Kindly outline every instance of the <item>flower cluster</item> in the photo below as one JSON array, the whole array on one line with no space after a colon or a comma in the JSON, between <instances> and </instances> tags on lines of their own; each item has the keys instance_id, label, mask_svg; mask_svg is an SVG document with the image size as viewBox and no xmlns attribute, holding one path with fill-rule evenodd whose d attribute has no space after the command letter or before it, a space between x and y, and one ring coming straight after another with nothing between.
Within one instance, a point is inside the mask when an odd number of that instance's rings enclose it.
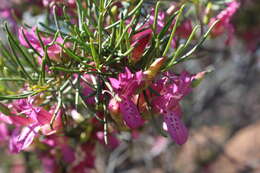
<instances>
[{"instance_id":1,"label":"flower cluster","mask_svg":"<svg viewBox=\"0 0 260 173\"><path fill-rule=\"evenodd\" d=\"M22 151L34 151L41 161L45 173L65 171L69 172L86 173L95 167L95 147L100 144L105 146L110 150L117 148L121 142L128 142L120 137L120 133L132 133L133 139L136 133L141 133L150 122L157 118L160 123L160 130L168 133L174 143L181 145L188 140L188 129L183 121L181 102L204 77L206 72L192 74L184 70L176 70L175 67L185 61L189 60L190 55L199 48L210 32L210 28L214 28L212 34L217 35L223 32L225 28L231 28L230 19L238 8L240 3L234 1L216 17L202 27L208 30L204 33L203 28L199 35L195 26L196 21L191 20L194 12L188 12L193 7L192 3L184 5L180 3L172 4L166 13L160 9L160 1L147 12L144 0L138 1L97 1L99 2L69 0L65 1L57 0L43 0L32 3L34 7L46 7L44 13L48 13L45 23L29 27L19 26L16 37L11 32L6 24L5 29L8 36L9 48L2 44L5 69L10 73L6 87L12 81L18 82L19 86L13 85L5 90L5 95L0 95L0 127L0 143L7 144L11 153L18 153ZM13 21L10 11L0 11L0 15Z\"/></svg>"}]
</instances>

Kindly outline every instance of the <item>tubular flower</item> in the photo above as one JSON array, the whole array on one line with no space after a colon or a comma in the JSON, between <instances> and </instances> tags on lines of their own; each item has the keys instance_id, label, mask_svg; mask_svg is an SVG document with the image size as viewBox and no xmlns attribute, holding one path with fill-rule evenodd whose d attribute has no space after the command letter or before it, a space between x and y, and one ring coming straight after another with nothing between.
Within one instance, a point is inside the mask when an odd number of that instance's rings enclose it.
<instances>
[{"instance_id":1,"label":"tubular flower","mask_svg":"<svg viewBox=\"0 0 260 173\"><path fill-rule=\"evenodd\" d=\"M132 128L136 128L140 127L143 123L143 120L136 106L131 99L134 94L142 87L143 83L143 74L141 71L137 72L133 75L127 67L124 72L126 73L121 73L119 74L118 79L112 78L109 79L112 86L118 96L121 100L119 103L119 108L123 118L128 127Z\"/></svg>"},{"instance_id":2,"label":"tubular flower","mask_svg":"<svg viewBox=\"0 0 260 173\"><path fill-rule=\"evenodd\" d=\"M117 125L120 129L120 130L127 129L127 127L124 123L123 119L121 115L119 104L119 100L118 102L115 98L111 98L113 99L110 99L108 107L111 118L115 121Z\"/></svg>"},{"instance_id":3,"label":"tubular flower","mask_svg":"<svg viewBox=\"0 0 260 173\"><path fill-rule=\"evenodd\" d=\"M123 116L123 118L126 123L128 127L133 128L137 128L143 125L144 121L141 116L138 110L136 105L129 99L123 99L119 104L121 113Z\"/></svg>"},{"instance_id":4,"label":"tubular flower","mask_svg":"<svg viewBox=\"0 0 260 173\"><path fill-rule=\"evenodd\" d=\"M161 79L154 84L152 88L160 94L160 96L158 96L152 97L152 105L154 109L158 112L163 115L164 122L166 126L166 129L172 138L176 143L180 145L185 143L187 139L188 135L188 131L187 129L181 121L181 108L179 104L179 101L186 95L191 91L192 80L194 79L194 76L189 74L186 72L182 72L179 76L170 74L170 73L166 74L166 76Z\"/></svg>"},{"instance_id":5,"label":"tubular flower","mask_svg":"<svg viewBox=\"0 0 260 173\"><path fill-rule=\"evenodd\" d=\"M132 45L130 46L134 47L133 51L132 52L132 59L131 59L134 63L138 62L141 58L143 53L144 53L144 51L150 40L152 35L152 31L151 29L147 29L147 30L141 32L136 34L136 35L133 36L132 41Z\"/></svg>"},{"instance_id":6,"label":"tubular flower","mask_svg":"<svg viewBox=\"0 0 260 173\"><path fill-rule=\"evenodd\" d=\"M235 0L230 3L229 3L227 8L222 11L215 17L211 19L209 25L210 25L217 20L219 20L219 21L215 26L212 31L212 35L215 36L217 36L225 32L226 29L228 34L228 39L226 40L226 44L229 44L230 42L233 38L234 28L232 24L230 22L231 19L236 12L240 6L240 3Z\"/></svg>"},{"instance_id":7,"label":"tubular flower","mask_svg":"<svg viewBox=\"0 0 260 173\"><path fill-rule=\"evenodd\" d=\"M111 85L120 98L125 98L133 96L137 91L143 84L143 72L141 71L139 71L134 74L132 74L130 70L126 67L124 73L120 73L118 76L118 79L113 78L109 78Z\"/></svg>"},{"instance_id":8,"label":"tubular flower","mask_svg":"<svg viewBox=\"0 0 260 173\"><path fill-rule=\"evenodd\" d=\"M180 39L188 39L190 35L192 32L192 24L191 20L187 19L183 21L180 25L180 26L177 27L175 36L173 38L171 44L171 45L174 49L176 46L176 42ZM174 21L173 25L175 23Z\"/></svg>"},{"instance_id":9,"label":"tubular flower","mask_svg":"<svg viewBox=\"0 0 260 173\"><path fill-rule=\"evenodd\" d=\"M180 145L184 144L187 140L188 136L188 131L184 124L183 123L180 118L180 116L176 115L174 111L167 111L163 114L164 118L164 121L167 127L167 130L170 135L175 142Z\"/></svg>"},{"instance_id":10,"label":"tubular flower","mask_svg":"<svg viewBox=\"0 0 260 173\"><path fill-rule=\"evenodd\" d=\"M26 30L22 28L19 29L19 40L22 45L28 48L30 48L30 45L43 56L44 56L45 53L43 47L42 49L41 43L36 33L36 27L34 27L30 30ZM47 52L50 59L56 61L60 61L60 54L62 50L62 49L58 44L54 44L49 47L48 46ZM47 45L53 42L53 39L49 37L45 37L41 36L41 39L44 45ZM55 41L56 43L63 44L63 39L59 36ZM29 41L29 45L28 43Z\"/></svg>"},{"instance_id":11,"label":"tubular flower","mask_svg":"<svg viewBox=\"0 0 260 173\"><path fill-rule=\"evenodd\" d=\"M146 47L150 41L153 33L153 31L151 28L152 24L153 25L155 18L154 13L154 9L152 9L150 18L147 24L146 24L139 29L142 29L147 28L147 29L134 35L133 36L131 40L131 46L135 48L133 49L132 54L132 59L131 59L134 63L138 62L141 58L143 54ZM165 24L164 19L165 19L165 15L164 12L160 12L159 11L157 20L156 33L157 33L161 31Z\"/></svg>"},{"instance_id":12,"label":"tubular flower","mask_svg":"<svg viewBox=\"0 0 260 173\"><path fill-rule=\"evenodd\" d=\"M61 112L59 112L53 124L53 129L50 128L50 124L53 114L40 107L33 105L33 101L32 97L27 99L20 99L16 101L9 106L12 111L12 116L1 114L0 119L6 123L15 125L16 127L12 134L10 138L9 144L9 148L12 153L17 153L25 149L32 143L34 138L40 130L44 135L49 135L54 133L62 127L61 118Z\"/></svg>"},{"instance_id":13,"label":"tubular flower","mask_svg":"<svg viewBox=\"0 0 260 173\"><path fill-rule=\"evenodd\" d=\"M1 146L1 142L7 140L9 137L8 133L8 129L5 123L1 122L0 123L0 144Z\"/></svg>"}]
</instances>

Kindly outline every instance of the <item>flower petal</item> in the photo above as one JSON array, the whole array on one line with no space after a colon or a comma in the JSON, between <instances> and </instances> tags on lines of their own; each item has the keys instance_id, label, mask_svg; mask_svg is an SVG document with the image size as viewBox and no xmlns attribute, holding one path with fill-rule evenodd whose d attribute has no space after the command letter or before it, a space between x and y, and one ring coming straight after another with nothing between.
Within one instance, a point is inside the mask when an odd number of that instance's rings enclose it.
<instances>
[{"instance_id":1,"label":"flower petal","mask_svg":"<svg viewBox=\"0 0 260 173\"><path fill-rule=\"evenodd\" d=\"M182 122L179 116L174 115L174 113L169 111L168 110L166 114L164 114L164 122L166 123L168 132L172 138L176 143L180 145L184 144L187 140L188 136L188 131L184 124Z\"/></svg>"},{"instance_id":2,"label":"flower petal","mask_svg":"<svg viewBox=\"0 0 260 173\"><path fill-rule=\"evenodd\" d=\"M20 129L18 128L15 129L12 134L9 145L9 149L11 153L17 153L21 151L22 150L26 149L32 143L34 138L38 132L40 128L41 127L36 124L31 126L25 127L20 131Z\"/></svg>"},{"instance_id":3,"label":"flower petal","mask_svg":"<svg viewBox=\"0 0 260 173\"><path fill-rule=\"evenodd\" d=\"M129 99L124 99L123 101L119 103L120 111L123 116L123 118L126 123L128 127L133 128L137 128L143 125L144 121L141 116L138 110L136 105Z\"/></svg>"}]
</instances>

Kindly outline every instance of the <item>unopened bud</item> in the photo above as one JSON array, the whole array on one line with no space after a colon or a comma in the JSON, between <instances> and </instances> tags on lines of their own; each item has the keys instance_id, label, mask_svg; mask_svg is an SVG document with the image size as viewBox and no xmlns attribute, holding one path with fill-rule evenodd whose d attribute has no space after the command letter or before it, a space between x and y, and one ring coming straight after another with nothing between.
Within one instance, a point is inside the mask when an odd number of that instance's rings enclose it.
<instances>
[{"instance_id":1,"label":"unopened bud","mask_svg":"<svg viewBox=\"0 0 260 173\"><path fill-rule=\"evenodd\" d=\"M145 77L148 82L153 80L155 78L159 71L161 67L164 63L165 61L165 57L161 57L161 58L156 59L146 71L144 72L145 76Z\"/></svg>"},{"instance_id":2,"label":"unopened bud","mask_svg":"<svg viewBox=\"0 0 260 173\"><path fill-rule=\"evenodd\" d=\"M128 128L124 123L120 112L119 103L115 98L112 98L109 103L108 107L110 114L111 117L115 122L120 130L127 130Z\"/></svg>"},{"instance_id":3,"label":"unopened bud","mask_svg":"<svg viewBox=\"0 0 260 173\"><path fill-rule=\"evenodd\" d=\"M133 41L132 45L134 48L132 52L132 54L131 61L135 63L139 61L141 59L145 49L151 38L152 31L151 29L147 29L147 30L141 32L133 36Z\"/></svg>"},{"instance_id":4,"label":"unopened bud","mask_svg":"<svg viewBox=\"0 0 260 173\"><path fill-rule=\"evenodd\" d=\"M198 86L205 77L206 75L207 74L213 71L213 69L208 69L208 70L197 73L193 78L192 83L192 87L194 88Z\"/></svg>"}]
</instances>

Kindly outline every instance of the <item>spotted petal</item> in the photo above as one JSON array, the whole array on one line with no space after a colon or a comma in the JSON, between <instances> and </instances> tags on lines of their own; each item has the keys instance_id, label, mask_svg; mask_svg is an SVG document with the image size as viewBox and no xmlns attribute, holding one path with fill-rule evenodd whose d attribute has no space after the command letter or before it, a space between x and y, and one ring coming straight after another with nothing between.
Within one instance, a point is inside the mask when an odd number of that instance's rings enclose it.
<instances>
[{"instance_id":1,"label":"spotted petal","mask_svg":"<svg viewBox=\"0 0 260 173\"><path fill-rule=\"evenodd\" d=\"M184 144L187 140L188 136L188 131L184 124L183 123L180 118L180 116L174 115L174 112L167 111L164 115L164 121L166 124L168 132L172 138L176 143L180 145Z\"/></svg>"},{"instance_id":2,"label":"spotted petal","mask_svg":"<svg viewBox=\"0 0 260 173\"><path fill-rule=\"evenodd\" d=\"M136 105L129 99L124 99L123 101L119 103L120 111L123 116L123 118L128 127L133 128L137 128L143 125L144 121L141 116L138 110Z\"/></svg>"}]
</instances>

